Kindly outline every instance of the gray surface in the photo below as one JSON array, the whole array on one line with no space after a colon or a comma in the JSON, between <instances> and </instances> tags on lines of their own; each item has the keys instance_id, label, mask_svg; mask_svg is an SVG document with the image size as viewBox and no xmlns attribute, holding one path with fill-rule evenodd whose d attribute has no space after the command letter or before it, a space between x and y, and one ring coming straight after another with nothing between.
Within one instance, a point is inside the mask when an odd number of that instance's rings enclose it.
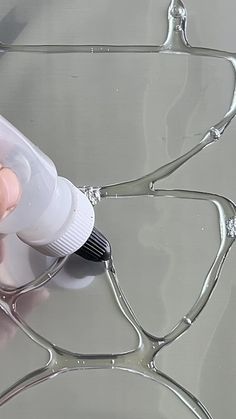
<instances>
[{"instance_id":1,"label":"gray surface","mask_svg":"<svg viewBox=\"0 0 236 419\"><path fill-rule=\"evenodd\" d=\"M77 184L104 184L139 176L178 156L198 141L205 129L224 113L229 102L233 79L229 65L213 59L137 55L91 56L83 55L53 56L17 54L3 54L1 58L1 91L0 112L52 157L60 173ZM207 269L216 251L218 240L214 210L206 203L142 199L106 200L96 209L97 225L111 240L117 272L122 286L143 325L150 331L160 334L169 329L190 306L197 294ZM0 30L2 42L13 41L12 32L17 36L16 43L143 43L160 42L165 38L167 1L81 1L68 2L3 1L0 13L8 29ZM43 417L120 418L191 418L191 414L167 391L138 377L120 373L90 371L69 373L27 391L1 408L1 418L39 418ZM215 419L235 416L234 388L236 383L234 348L236 341L228 327L235 315L234 248L224 268L218 286L208 306L191 330L160 356L159 366L202 399ZM71 264L59 277L69 279L83 276L86 268L89 286L72 291L52 284L25 319L38 331L58 344L78 352L109 352L132 348L136 338L115 308L101 269L81 266L81 273ZM161 186L196 189L220 193L234 200L235 155L235 123L234 121L221 142L205 150ZM233 0L219 4L190 0L187 5L189 16L189 37L191 44L236 50L231 32L235 8ZM1 364L1 390L14 379L42 364L45 354L29 343L19 331L16 335L4 324ZM44 269L48 261L27 248L12 237L6 239L6 259L0 273L4 281L26 281ZM13 358L16 366L8 370Z\"/></svg>"}]
</instances>

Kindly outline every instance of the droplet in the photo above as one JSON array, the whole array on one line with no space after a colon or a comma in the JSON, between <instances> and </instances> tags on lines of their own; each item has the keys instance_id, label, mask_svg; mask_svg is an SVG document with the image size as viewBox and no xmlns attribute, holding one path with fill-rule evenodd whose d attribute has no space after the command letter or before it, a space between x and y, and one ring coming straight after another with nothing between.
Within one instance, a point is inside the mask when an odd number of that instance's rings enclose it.
<instances>
[{"instance_id":1,"label":"droplet","mask_svg":"<svg viewBox=\"0 0 236 419\"><path fill-rule=\"evenodd\" d=\"M191 325L192 323L191 319L185 316L184 317L183 319L186 324Z\"/></svg>"},{"instance_id":2,"label":"droplet","mask_svg":"<svg viewBox=\"0 0 236 419\"><path fill-rule=\"evenodd\" d=\"M174 18L183 17L185 15L185 11L183 7L179 6L173 6L173 9L172 7L170 14L171 12L171 14Z\"/></svg>"},{"instance_id":3,"label":"droplet","mask_svg":"<svg viewBox=\"0 0 236 419\"><path fill-rule=\"evenodd\" d=\"M227 236L231 238L236 238L236 217L233 217L227 220L226 221Z\"/></svg>"},{"instance_id":4,"label":"droplet","mask_svg":"<svg viewBox=\"0 0 236 419\"><path fill-rule=\"evenodd\" d=\"M216 141L220 139L221 135L220 131L216 128L214 127L212 127L210 131L211 137Z\"/></svg>"},{"instance_id":5,"label":"droplet","mask_svg":"<svg viewBox=\"0 0 236 419\"><path fill-rule=\"evenodd\" d=\"M175 31L178 32L180 32L182 29L181 25L176 25L175 27Z\"/></svg>"}]
</instances>

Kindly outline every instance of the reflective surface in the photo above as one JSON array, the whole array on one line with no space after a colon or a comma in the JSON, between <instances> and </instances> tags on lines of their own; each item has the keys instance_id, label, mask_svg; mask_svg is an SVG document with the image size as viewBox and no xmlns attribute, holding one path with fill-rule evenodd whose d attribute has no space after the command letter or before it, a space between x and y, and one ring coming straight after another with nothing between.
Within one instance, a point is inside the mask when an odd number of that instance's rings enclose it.
<instances>
[{"instance_id":1,"label":"reflective surface","mask_svg":"<svg viewBox=\"0 0 236 419\"><path fill-rule=\"evenodd\" d=\"M158 187L197 189L225 195L233 199L234 158L233 153L234 121L220 142L215 142L234 111L222 120L230 105L233 88L233 73L228 63L214 58L156 55L47 55L4 53L1 58L3 68L1 82L2 97L1 112L54 159L60 172L78 184L100 185L139 177L176 158L194 147L194 151L186 155L186 159L210 143L215 143L193 159ZM101 189L101 196L155 194L160 199L140 198L101 201L96 210L98 225L111 240L116 268L120 282L142 326L150 332L168 338L168 333L195 301L220 244L219 225L221 229L221 248L218 261L220 266L227 248L233 243L229 230L234 214L233 204L213 195L177 192L155 191L148 185L173 169L173 164L149 177L135 190L136 184ZM57 345L76 352L121 352L133 349L137 344L135 334L122 319L113 303L102 266L96 268L71 260L60 274L39 294L18 303L28 314L27 321L33 329ZM29 390L2 408L6 418L20 411L25 418L43 414L39 407L43 403L45 418L53 414L64 418L63 405L68 407L71 417L79 413L86 417L100 417L112 414L121 417L157 416L170 417L210 417L200 403L194 402L191 413L175 398L157 384L148 383L137 376L129 379L122 373L113 378L104 373L88 372L91 376L85 379L86 372L79 371L51 381ZM233 416L234 360L233 356L234 334L228 326L233 316L234 296L231 280L234 272L233 252L221 276L221 281L207 307L190 331L176 343L163 350L156 365L197 396L207 407L214 418L226 415ZM2 282L12 285L15 281L30 280L44 270L49 261L27 249L12 238L6 238L6 259L2 266ZM14 334L3 319L8 334L3 342L15 352L5 365L18 378L22 376L14 365L20 354L21 343ZM25 366L24 374L43 364L43 356L34 351L34 345L31 352L24 351L20 364ZM146 2L146 24L150 30L153 24L152 3ZM81 386L93 386L98 381L92 395L94 403L91 408L91 394L86 391L79 397ZM187 329L194 319L191 313L179 325ZM176 195L191 199L173 201L159 196ZM137 15L143 23L144 10L136 2ZM218 205L220 220L208 200ZM65 394L69 387L77 400L69 402L71 395ZM60 401L51 401L58 390L62 396ZM195 400L184 393L185 403L191 404ZM97 386L103 386L106 396L97 393ZM209 129L218 121L223 121L216 130ZM8 385L2 373L2 390ZM227 386L228 391L223 401L220 396ZM159 21L164 21L163 7L160 11ZM122 394L115 404L114 399L117 392ZM17 248L21 257L17 261L15 256ZM111 13L104 1L104 12ZM134 394L130 387L137 388L134 404ZM50 392L51 400L46 399L46 391ZM203 25L198 16L195 24ZM32 43L31 38L20 43ZM30 73L24 79L26 67ZM183 161L177 160L174 169ZM206 295L212 287L205 287ZM136 370L140 363L135 359ZM139 38L134 44L144 42ZM213 286L217 275L213 274Z\"/></svg>"}]
</instances>

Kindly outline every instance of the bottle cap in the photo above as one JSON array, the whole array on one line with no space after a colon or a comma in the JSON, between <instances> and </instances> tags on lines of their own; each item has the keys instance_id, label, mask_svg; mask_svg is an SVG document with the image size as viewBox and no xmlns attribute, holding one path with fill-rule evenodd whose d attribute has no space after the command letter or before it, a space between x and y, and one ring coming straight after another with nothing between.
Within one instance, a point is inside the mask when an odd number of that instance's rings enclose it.
<instances>
[{"instance_id":1,"label":"bottle cap","mask_svg":"<svg viewBox=\"0 0 236 419\"><path fill-rule=\"evenodd\" d=\"M59 178L58 194L60 199L53 201L51 207L47 210L42 218L38 220L37 227L30 229L26 232L22 232L18 234L19 238L45 255L59 257L71 254L78 250L87 240L91 234L94 226L95 218L93 207L86 195L65 178ZM59 229L57 228L58 220L61 216L63 212L64 221ZM68 199L68 187L70 196ZM66 207L69 207L68 212Z\"/></svg>"}]
</instances>

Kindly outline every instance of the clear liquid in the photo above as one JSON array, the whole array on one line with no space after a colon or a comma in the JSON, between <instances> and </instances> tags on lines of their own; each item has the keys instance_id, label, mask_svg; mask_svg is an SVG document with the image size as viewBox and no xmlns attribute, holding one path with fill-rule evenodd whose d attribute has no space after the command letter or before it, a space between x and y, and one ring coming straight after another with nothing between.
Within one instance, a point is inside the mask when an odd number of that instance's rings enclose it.
<instances>
[{"instance_id":1,"label":"clear liquid","mask_svg":"<svg viewBox=\"0 0 236 419\"><path fill-rule=\"evenodd\" d=\"M215 143L219 140L236 113L236 96L234 90L230 107L225 116L206 132L199 144L180 157L159 168L151 173L137 179L117 184L99 187L86 187L82 188L94 205L102 199L109 198L147 196L154 199L159 197L206 201L215 207L218 218L218 229L220 237L220 246L213 262L205 278L198 297L193 305L174 327L163 336L154 336L144 329L137 319L120 286L112 257L105 265L107 279L113 293L115 301L125 319L137 334L138 344L134 349L121 353L99 354L84 354L71 352L52 343L37 333L26 324L18 311L18 301L22 295L45 285L63 266L67 258L59 259L40 277L30 283L18 288L1 288L0 307L10 320L16 325L33 341L48 352L48 361L45 365L24 377L0 394L1 405L25 389L66 371L94 369L116 369L134 373L158 383L169 389L192 413L196 417L200 419L208 419L212 418L210 414L200 401L191 393L164 373L158 370L158 355L160 350L173 343L190 328L208 302L217 283L225 258L235 240L236 232L236 208L233 202L221 196L215 194L186 190L172 190L156 189L155 184L159 181L171 175L182 166L207 146ZM184 54L221 58L231 62L235 73L236 59L236 54L210 49L191 47L186 39L186 27L187 19L185 7L180 0L173 0L170 5L168 14L169 26L167 37L163 45L159 46L65 45L0 45L1 52L22 52L63 53L163 53Z\"/></svg>"}]
</instances>

